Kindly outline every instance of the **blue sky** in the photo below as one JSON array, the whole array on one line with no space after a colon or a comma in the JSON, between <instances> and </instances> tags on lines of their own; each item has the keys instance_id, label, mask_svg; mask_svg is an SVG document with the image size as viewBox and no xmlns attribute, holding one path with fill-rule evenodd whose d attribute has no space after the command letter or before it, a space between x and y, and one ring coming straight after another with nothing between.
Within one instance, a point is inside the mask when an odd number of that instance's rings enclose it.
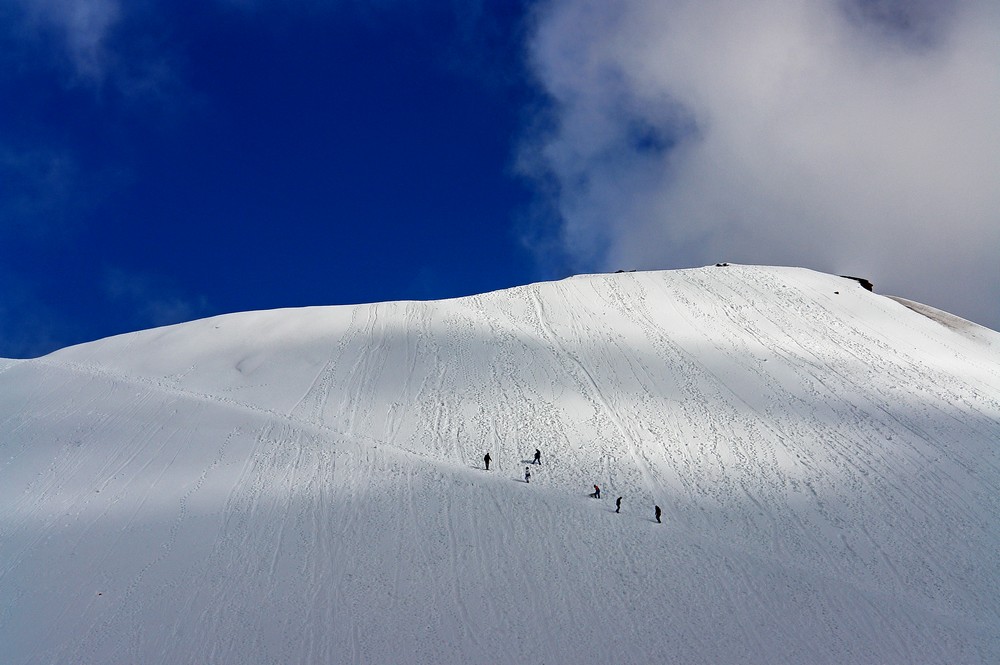
<instances>
[{"instance_id":1,"label":"blue sky","mask_svg":"<svg viewBox=\"0 0 1000 665\"><path fill-rule=\"evenodd\" d=\"M678 268L725 261L794 265L870 277L878 290L925 302L996 328L1000 327L1000 78L1000 7L984 0L757 0L749 3L625 0L466 1L230 0L0 0L0 357L28 357L108 335L222 313L278 307L451 297L597 270Z\"/></svg>"},{"instance_id":2,"label":"blue sky","mask_svg":"<svg viewBox=\"0 0 1000 665\"><path fill-rule=\"evenodd\" d=\"M30 5L4 5L7 51L0 76L2 244L0 248L0 356L25 356L116 333L225 312L289 306L450 297L526 283L543 275L523 239L533 196L526 181L514 171L517 140L534 94L521 62L524 10L514 1L463 14L449 6L327 7L298 3L250 8L207 2L121 3L90 49L75 52L57 15L33 14Z\"/></svg>"}]
</instances>

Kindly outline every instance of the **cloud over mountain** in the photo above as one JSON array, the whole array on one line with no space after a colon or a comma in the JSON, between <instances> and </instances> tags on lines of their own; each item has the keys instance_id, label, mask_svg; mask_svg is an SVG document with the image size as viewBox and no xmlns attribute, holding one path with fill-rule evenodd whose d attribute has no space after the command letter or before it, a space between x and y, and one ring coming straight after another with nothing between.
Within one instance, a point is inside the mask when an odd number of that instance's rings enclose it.
<instances>
[{"instance_id":1,"label":"cloud over mountain","mask_svg":"<svg viewBox=\"0 0 1000 665\"><path fill-rule=\"evenodd\" d=\"M1000 270L994 256L1000 244L1000 84L995 72L1000 61L1000 6L974 1L945 3L849 0L764 0L752 3L555 0L541 10L531 49L532 67L550 99L551 121L527 143L524 168L551 183L552 204L561 219L560 242L572 262L580 268L658 267L727 260L800 264L870 276L882 290L932 302L993 327L1000 326L993 304L1000 298Z\"/></svg>"}]
</instances>

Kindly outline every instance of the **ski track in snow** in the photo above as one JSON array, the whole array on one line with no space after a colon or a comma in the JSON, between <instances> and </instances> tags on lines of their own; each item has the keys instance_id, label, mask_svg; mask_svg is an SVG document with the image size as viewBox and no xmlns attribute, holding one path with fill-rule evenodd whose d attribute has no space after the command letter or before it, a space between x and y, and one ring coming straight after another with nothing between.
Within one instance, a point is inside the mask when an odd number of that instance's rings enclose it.
<instances>
[{"instance_id":1,"label":"ski track in snow","mask_svg":"<svg viewBox=\"0 0 1000 665\"><path fill-rule=\"evenodd\" d=\"M804 270L730 266L683 271L585 276L448 301L394 303L231 315L82 345L33 361L0 361L0 637L6 663L390 663L394 662L987 663L1000 662L1000 345L979 343L849 281ZM536 447L543 453L528 485L522 474ZM654 502L664 508L663 526L651 519ZM587 498L593 484L602 486L602 501ZM488 474L481 465L486 450L494 459Z\"/></svg>"}]
</instances>

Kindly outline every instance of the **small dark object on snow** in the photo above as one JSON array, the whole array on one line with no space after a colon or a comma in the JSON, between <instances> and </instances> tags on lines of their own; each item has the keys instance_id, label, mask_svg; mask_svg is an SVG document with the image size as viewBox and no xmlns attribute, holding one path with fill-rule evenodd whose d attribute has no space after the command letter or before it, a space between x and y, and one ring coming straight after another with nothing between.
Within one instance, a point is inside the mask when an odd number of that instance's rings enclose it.
<instances>
[{"instance_id":1,"label":"small dark object on snow","mask_svg":"<svg viewBox=\"0 0 1000 665\"><path fill-rule=\"evenodd\" d=\"M654 504L654 508L655 518L657 522L657 523L661 523L661 510L659 506Z\"/></svg>"},{"instance_id":2,"label":"small dark object on snow","mask_svg":"<svg viewBox=\"0 0 1000 665\"><path fill-rule=\"evenodd\" d=\"M488 452L487 452L484 457L485 468L488 472L491 459L491 458Z\"/></svg>"},{"instance_id":3,"label":"small dark object on snow","mask_svg":"<svg viewBox=\"0 0 1000 665\"><path fill-rule=\"evenodd\" d=\"M833 293L839 295L840 292L838 291L836 291Z\"/></svg>"},{"instance_id":4,"label":"small dark object on snow","mask_svg":"<svg viewBox=\"0 0 1000 665\"><path fill-rule=\"evenodd\" d=\"M718 267L728 267L729 265L730 264L723 262L725 263L719 263L715 264L717 268Z\"/></svg>"},{"instance_id":5,"label":"small dark object on snow","mask_svg":"<svg viewBox=\"0 0 1000 665\"><path fill-rule=\"evenodd\" d=\"M868 280L869 279L864 278L846 275L841 275L842 278L853 280L858 282L862 287L871 292L873 292L873 283Z\"/></svg>"},{"instance_id":6,"label":"small dark object on snow","mask_svg":"<svg viewBox=\"0 0 1000 665\"><path fill-rule=\"evenodd\" d=\"M526 467L525 470L525 481L526 483L530 483L530 478L531 476L530 471L528 467Z\"/></svg>"},{"instance_id":7,"label":"small dark object on snow","mask_svg":"<svg viewBox=\"0 0 1000 665\"><path fill-rule=\"evenodd\" d=\"M620 513L620 509L622 500L622 498L620 495L616 500L616 513Z\"/></svg>"}]
</instances>

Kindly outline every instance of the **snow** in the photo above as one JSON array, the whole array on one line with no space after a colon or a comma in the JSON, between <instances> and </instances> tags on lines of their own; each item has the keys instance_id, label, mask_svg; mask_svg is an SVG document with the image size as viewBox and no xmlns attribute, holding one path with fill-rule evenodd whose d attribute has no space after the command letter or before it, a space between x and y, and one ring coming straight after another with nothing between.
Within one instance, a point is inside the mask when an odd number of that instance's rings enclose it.
<instances>
[{"instance_id":1,"label":"snow","mask_svg":"<svg viewBox=\"0 0 1000 665\"><path fill-rule=\"evenodd\" d=\"M4 663L996 663L1000 652L1000 334L867 291L853 281L801 269L729 265L691 270L582 276L455 300L294 309L234 314L100 340L29 361L0 360L0 650ZM528 485L522 479L536 447L543 452ZM663 525L653 521L653 503L663 507ZM596 482L603 499L587 498Z\"/></svg>"}]
</instances>

